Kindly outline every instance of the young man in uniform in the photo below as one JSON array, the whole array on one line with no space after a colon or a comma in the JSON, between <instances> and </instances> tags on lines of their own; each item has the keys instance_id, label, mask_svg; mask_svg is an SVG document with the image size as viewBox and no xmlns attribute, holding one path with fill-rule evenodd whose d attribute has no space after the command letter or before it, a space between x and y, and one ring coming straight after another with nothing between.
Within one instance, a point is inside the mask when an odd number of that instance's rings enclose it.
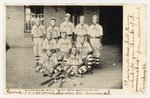
<instances>
[{"instance_id":1,"label":"young man in uniform","mask_svg":"<svg viewBox=\"0 0 150 98\"><path fill-rule=\"evenodd\" d=\"M52 50L51 50L47 49L49 50L44 50L40 61L39 64L41 64L37 67L37 71L41 72L45 75L42 76L50 76L50 77L54 75L55 74L61 73L60 72L61 70L62 69L57 67L59 67L58 63L57 54L56 53L52 53ZM59 69L60 71L57 71L57 72L54 70Z\"/></svg>"},{"instance_id":2,"label":"young man in uniform","mask_svg":"<svg viewBox=\"0 0 150 98\"><path fill-rule=\"evenodd\" d=\"M66 63L66 67L65 65L64 69L66 72L71 74L72 75L81 77L81 75L87 71L87 67L85 66L83 66L82 58L78 55L76 46L73 46L71 50L71 54Z\"/></svg>"},{"instance_id":3,"label":"young man in uniform","mask_svg":"<svg viewBox=\"0 0 150 98\"><path fill-rule=\"evenodd\" d=\"M33 26L31 31L32 37L32 43L31 43L33 46L34 55L36 60L36 65L38 65L40 57L41 57L42 51L42 47L43 37L45 33L45 27L44 27L38 17L37 19L36 17L35 22Z\"/></svg>"},{"instance_id":4,"label":"young man in uniform","mask_svg":"<svg viewBox=\"0 0 150 98\"><path fill-rule=\"evenodd\" d=\"M75 28L75 33L77 36L77 42L79 42L81 36L86 36L86 40L87 42L87 37L89 26L83 21L85 21L85 17L83 15L81 16L80 17L80 22Z\"/></svg>"},{"instance_id":5,"label":"young man in uniform","mask_svg":"<svg viewBox=\"0 0 150 98\"><path fill-rule=\"evenodd\" d=\"M52 75L60 72L61 70L61 68L59 68L57 56L56 51L56 47L57 49L56 42L57 44L56 40L52 39L52 37L51 33L48 33L46 36L46 38L43 42L43 53L40 61L40 65L37 67L37 71L40 72L44 73L44 75L47 75L52 76ZM56 69L57 71L57 72L55 71Z\"/></svg>"},{"instance_id":6,"label":"young man in uniform","mask_svg":"<svg viewBox=\"0 0 150 98\"><path fill-rule=\"evenodd\" d=\"M93 73L91 71L93 70L91 70L93 58L92 54L93 50L90 44L89 45L89 41L88 43L85 38L87 36L82 36L81 35L80 40L76 45L77 49L78 49L79 55L82 59L85 66L87 66L88 70L88 72Z\"/></svg>"},{"instance_id":7,"label":"young man in uniform","mask_svg":"<svg viewBox=\"0 0 150 98\"><path fill-rule=\"evenodd\" d=\"M57 49L58 53L58 54L62 55L64 62L66 62L66 61L69 57L70 53L70 50L72 46L71 40L69 39L67 39L67 33L66 32L62 32L61 36L62 34L62 38L58 40L57 47L58 51Z\"/></svg>"},{"instance_id":8,"label":"young man in uniform","mask_svg":"<svg viewBox=\"0 0 150 98\"><path fill-rule=\"evenodd\" d=\"M67 34L67 38L69 38L72 42L72 37L74 30L74 25L71 21L70 23L70 19L71 15L68 13L66 13L65 18L65 22L63 22L60 26L60 31L61 33L66 32Z\"/></svg>"},{"instance_id":9,"label":"young man in uniform","mask_svg":"<svg viewBox=\"0 0 150 98\"><path fill-rule=\"evenodd\" d=\"M43 51L46 50L53 50L50 52L55 53L56 52L57 46L57 41L54 39L52 39L52 34L51 33L47 33L46 36L45 40L43 42L43 46L42 47Z\"/></svg>"},{"instance_id":10,"label":"young man in uniform","mask_svg":"<svg viewBox=\"0 0 150 98\"><path fill-rule=\"evenodd\" d=\"M54 40L58 41L58 39L60 36L60 31L58 27L56 25L56 19L52 17L50 21L50 25L47 29L46 34L51 33L52 37L52 39L56 39Z\"/></svg>"},{"instance_id":11,"label":"young man in uniform","mask_svg":"<svg viewBox=\"0 0 150 98\"><path fill-rule=\"evenodd\" d=\"M99 66L100 52L102 48L101 39L102 41L103 30L102 26L98 24L98 20L99 20L97 15L93 15L92 19L93 23L90 27L89 30L90 39L90 43L93 49L93 63L97 66L95 67L101 68Z\"/></svg>"}]
</instances>

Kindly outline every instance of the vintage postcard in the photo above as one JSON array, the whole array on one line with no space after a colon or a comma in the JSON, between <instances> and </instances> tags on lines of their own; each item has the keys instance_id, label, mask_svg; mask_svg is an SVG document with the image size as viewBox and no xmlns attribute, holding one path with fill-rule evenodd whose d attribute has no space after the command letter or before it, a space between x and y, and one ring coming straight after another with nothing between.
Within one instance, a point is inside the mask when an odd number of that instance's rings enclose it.
<instances>
[{"instance_id":1,"label":"vintage postcard","mask_svg":"<svg viewBox=\"0 0 150 98\"><path fill-rule=\"evenodd\" d=\"M4 4L5 14L5 44L6 46L5 51L4 94L8 94L27 95L27 94L38 95L46 94L51 95L126 95L131 94L135 95L146 94L147 90L147 52L146 48L147 40L147 6L143 4L73 4L58 4L60 5L52 4Z\"/></svg>"}]
</instances>

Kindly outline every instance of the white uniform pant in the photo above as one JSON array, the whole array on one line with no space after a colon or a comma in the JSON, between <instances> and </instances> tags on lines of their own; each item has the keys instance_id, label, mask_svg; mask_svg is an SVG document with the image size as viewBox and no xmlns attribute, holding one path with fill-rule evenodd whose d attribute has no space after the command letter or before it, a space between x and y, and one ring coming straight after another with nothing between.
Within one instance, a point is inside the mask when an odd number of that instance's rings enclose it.
<instances>
[{"instance_id":1,"label":"white uniform pant","mask_svg":"<svg viewBox=\"0 0 150 98\"><path fill-rule=\"evenodd\" d=\"M99 61L101 53L100 52L102 48L102 46L100 42L100 39L98 38L90 38L90 43L93 49L93 63L98 64L99 64Z\"/></svg>"},{"instance_id":2,"label":"white uniform pant","mask_svg":"<svg viewBox=\"0 0 150 98\"><path fill-rule=\"evenodd\" d=\"M42 54L42 46L43 38L35 38L33 39L34 47L33 45L34 56L41 56Z\"/></svg>"},{"instance_id":3,"label":"white uniform pant","mask_svg":"<svg viewBox=\"0 0 150 98\"><path fill-rule=\"evenodd\" d=\"M43 38L34 38L33 41L34 46L33 44L33 50L36 62L37 64L39 62L40 58L42 55L42 46Z\"/></svg>"}]
</instances>

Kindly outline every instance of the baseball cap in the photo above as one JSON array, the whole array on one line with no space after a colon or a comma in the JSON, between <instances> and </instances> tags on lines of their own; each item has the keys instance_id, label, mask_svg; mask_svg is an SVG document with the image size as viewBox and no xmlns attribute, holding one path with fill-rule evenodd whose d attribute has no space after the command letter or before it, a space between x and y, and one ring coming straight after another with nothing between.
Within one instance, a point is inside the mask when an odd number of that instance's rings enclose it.
<instances>
[{"instance_id":1,"label":"baseball cap","mask_svg":"<svg viewBox=\"0 0 150 98\"><path fill-rule=\"evenodd\" d=\"M68 18L71 16L68 12L67 14L66 12L65 17L69 17Z\"/></svg>"},{"instance_id":2,"label":"baseball cap","mask_svg":"<svg viewBox=\"0 0 150 98\"><path fill-rule=\"evenodd\" d=\"M51 20L55 20L56 22L56 18L55 17L51 17L50 21Z\"/></svg>"},{"instance_id":3,"label":"baseball cap","mask_svg":"<svg viewBox=\"0 0 150 98\"><path fill-rule=\"evenodd\" d=\"M93 18L97 18L98 20L98 15L93 15L92 19Z\"/></svg>"}]
</instances>

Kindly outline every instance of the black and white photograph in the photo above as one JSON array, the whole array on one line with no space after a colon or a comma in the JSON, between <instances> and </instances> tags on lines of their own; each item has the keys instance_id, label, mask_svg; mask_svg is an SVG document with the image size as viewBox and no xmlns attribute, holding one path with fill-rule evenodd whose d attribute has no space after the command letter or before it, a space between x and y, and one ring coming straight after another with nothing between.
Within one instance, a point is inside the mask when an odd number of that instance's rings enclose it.
<instances>
[{"instance_id":1,"label":"black and white photograph","mask_svg":"<svg viewBox=\"0 0 150 98\"><path fill-rule=\"evenodd\" d=\"M29 89L52 88L88 88L111 89L122 89L123 64L122 60L123 46L123 5L72 5L7 5L6 8L6 68L6 89Z\"/></svg>"}]
</instances>

